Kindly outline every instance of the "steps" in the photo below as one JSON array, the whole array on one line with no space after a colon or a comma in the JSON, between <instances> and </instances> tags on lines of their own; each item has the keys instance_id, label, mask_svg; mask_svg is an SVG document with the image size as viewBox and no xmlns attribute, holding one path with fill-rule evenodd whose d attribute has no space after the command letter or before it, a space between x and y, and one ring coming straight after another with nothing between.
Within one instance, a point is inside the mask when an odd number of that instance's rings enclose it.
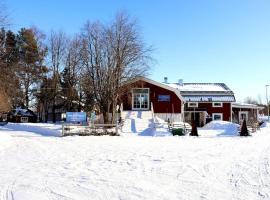
<instances>
[{"instance_id":1,"label":"steps","mask_svg":"<svg viewBox=\"0 0 270 200\"><path fill-rule=\"evenodd\" d=\"M151 111L122 111L121 116L121 117L124 121L124 123L122 128L122 132L125 133L135 133L139 135L153 135L154 133L154 125Z\"/></svg>"}]
</instances>

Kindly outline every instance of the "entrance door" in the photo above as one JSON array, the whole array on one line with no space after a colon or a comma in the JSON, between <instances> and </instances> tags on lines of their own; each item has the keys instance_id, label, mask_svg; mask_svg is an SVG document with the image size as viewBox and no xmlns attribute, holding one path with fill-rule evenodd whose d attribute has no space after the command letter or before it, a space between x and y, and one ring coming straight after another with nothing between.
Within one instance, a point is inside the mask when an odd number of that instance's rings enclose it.
<instances>
[{"instance_id":1,"label":"entrance door","mask_svg":"<svg viewBox=\"0 0 270 200\"><path fill-rule=\"evenodd\" d=\"M248 118L248 112L246 111L240 111L239 114L239 120L240 124L243 120L246 120L247 122Z\"/></svg>"},{"instance_id":2,"label":"entrance door","mask_svg":"<svg viewBox=\"0 0 270 200\"><path fill-rule=\"evenodd\" d=\"M149 110L149 90L148 88L145 88L141 89L133 89L133 110Z\"/></svg>"}]
</instances>

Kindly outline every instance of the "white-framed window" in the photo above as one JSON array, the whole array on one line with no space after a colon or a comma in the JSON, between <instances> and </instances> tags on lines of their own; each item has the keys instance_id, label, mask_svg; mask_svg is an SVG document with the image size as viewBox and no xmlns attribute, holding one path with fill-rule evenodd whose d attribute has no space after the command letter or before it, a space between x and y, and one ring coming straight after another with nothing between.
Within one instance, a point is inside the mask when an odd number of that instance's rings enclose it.
<instances>
[{"instance_id":1,"label":"white-framed window","mask_svg":"<svg viewBox=\"0 0 270 200\"><path fill-rule=\"evenodd\" d=\"M21 117L21 123L27 123L28 121L28 117Z\"/></svg>"},{"instance_id":2,"label":"white-framed window","mask_svg":"<svg viewBox=\"0 0 270 200\"><path fill-rule=\"evenodd\" d=\"M213 102L212 105L212 107L223 107L223 103L221 102Z\"/></svg>"},{"instance_id":3,"label":"white-framed window","mask_svg":"<svg viewBox=\"0 0 270 200\"><path fill-rule=\"evenodd\" d=\"M188 107L197 108L198 106L198 102L188 102Z\"/></svg>"},{"instance_id":4,"label":"white-framed window","mask_svg":"<svg viewBox=\"0 0 270 200\"><path fill-rule=\"evenodd\" d=\"M245 119L247 122L248 118L248 111L239 111L239 122L241 122Z\"/></svg>"},{"instance_id":5,"label":"white-framed window","mask_svg":"<svg viewBox=\"0 0 270 200\"><path fill-rule=\"evenodd\" d=\"M212 119L213 121L220 120L222 121L223 119L223 114L221 113L212 113Z\"/></svg>"}]
</instances>

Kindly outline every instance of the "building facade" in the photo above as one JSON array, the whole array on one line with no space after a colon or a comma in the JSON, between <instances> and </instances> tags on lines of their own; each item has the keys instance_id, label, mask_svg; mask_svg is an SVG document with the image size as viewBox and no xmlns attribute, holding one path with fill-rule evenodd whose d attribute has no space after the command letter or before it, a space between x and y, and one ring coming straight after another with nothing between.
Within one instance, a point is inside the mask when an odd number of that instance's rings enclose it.
<instances>
[{"instance_id":1,"label":"building facade","mask_svg":"<svg viewBox=\"0 0 270 200\"><path fill-rule=\"evenodd\" d=\"M190 123L194 120L198 126L202 126L208 122L214 120L232 121L232 104L235 100L234 93L223 83L184 83L180 81L177 83L168 83L167 79L162 83L151 80L144 77L139 77L123 84L120 96L120 102L123 106L123 110L132 110L136 111L139 110L144 111L151 110L154 114L154 115L167 121L185 121Z\"/></svg>"}]
</instances>

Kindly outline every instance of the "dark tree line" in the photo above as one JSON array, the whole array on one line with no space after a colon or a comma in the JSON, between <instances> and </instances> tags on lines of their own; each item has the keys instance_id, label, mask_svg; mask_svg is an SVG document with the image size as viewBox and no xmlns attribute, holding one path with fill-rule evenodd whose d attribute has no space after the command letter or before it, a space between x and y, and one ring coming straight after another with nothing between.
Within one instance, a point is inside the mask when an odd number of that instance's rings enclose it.
<instances>
[{"instance_id":1,"label":"dark tree line","mask_svg":"<svg viewBox=\"0 0 270 200\"><path fill-rule=\"evenodd\" d=\"M151 58L151 48L144 43L138 28L138 24L125 13L119 13L111 23L91 22L88 21L83 27L81 32L69 38L63 31L53 31L47 36L35 27L29 28L23 28L16 33L2 28L0 34L0 72L1 89L4 93L11 107L21 106L28 107L35 107L38 113L43 113L46 122L49 110L53 115L53 122L56 118L55 114L60 104L68 111L91 111L93 107L97 108L103 115L105 122L114 121L120 87L123 82L140 75L145 75L148 71ZM112 113L111 118L108 113Z\"/></svg>"}]
</instances>

